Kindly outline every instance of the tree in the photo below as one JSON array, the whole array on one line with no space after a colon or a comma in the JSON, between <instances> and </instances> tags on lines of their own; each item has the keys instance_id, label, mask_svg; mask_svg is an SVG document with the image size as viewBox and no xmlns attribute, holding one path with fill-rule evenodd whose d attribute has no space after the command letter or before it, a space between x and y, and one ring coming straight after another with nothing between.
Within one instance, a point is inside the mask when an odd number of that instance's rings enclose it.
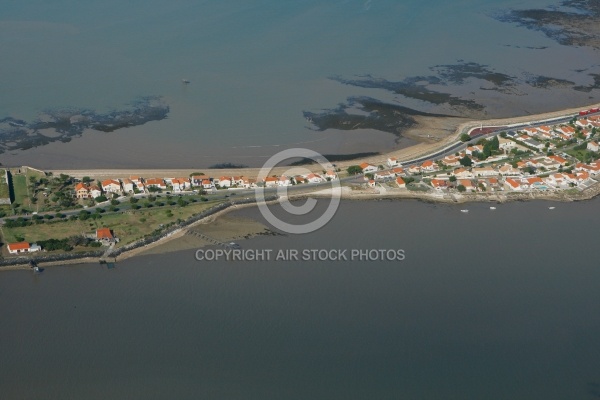
<instances>
[{"instance_id":1,"label":"tree","mask_svg":"<svg viewBox=\"0 0 600 400\"><path fill-rule=\"evenodd\" d=\"M507 132L504 131L500 133L500 137L505 138L507 137Z\"/></svg>"},{"instance_id":2,"label":"tree","mask_svg":"<svg viewBox=\"0 0 600 400\"><path fill-rule=\"evenodd\" d=\"M471 138L468 134L464 133L460 135L460 141L464 142L468 142Z\"/></svg>"},{"instance_id":3,"label":"tree","mask_svg":"<svg viewBox=\"0 0 600 400\"><path fill-rule=\"evenodd\" d=\"M457 180L456 176L452 175L449 177L449 181L452 182L456 182Z\"/></svg>"},{"instance_id":4,"label":"tree","mask_svg":"<svg viewBox=\"0 0 600 400\"><path fill-rule=\"evenodd\" d=\"M362 171L363 171L361 167L357 165L352 165L347 168L347 171L349 175L354 175L362 173Z\"/></svg>"},{"instance_id":5,"label":"tree","mask_svg":"<svg viewBox=\"0 0 600 400\"><path fill-rule=\"evenodd\" d=\"M472 162L471 158L466 155L464 157L459 160L459 162L462 166L467 167L468 167L472 166L473 162Z\"/></svg>"},{"instance_id":6,"label":"tree","mask_svg":"<svg viewBox=\"0 0 600 400\"><path fill-rule=\"evenodd\" d=\"M466 187L465 186L461 184L460 186L459 184L457 188L460 193L461 191L461 193L466 191Z\"/></svg>"},{"instance_id":7,"label":"tree","mask_svg":"<svg viewBox=\"0 0 600 400\"><path fill-rule=\"evenodd\" d=\"M90 213L88 211L82 210L79 214L79 219L83 221L88 219L90 217Z\"/></svg>"},{"instance_id":8,"label":"tree","mask_svg":"<svg viewBox=\"0 0 600 400\"><path fill-rule=\"evenodd\" d=\"M107 200L107 198L103 195L96 197L94 200L99 203L102 202L108 201Z\"/></svg>"},{"instance_id":9,"label":"tree","mask_svg":"<svg viewBox=\"0 0 600 400\"><path fill-rule=\"evenodd\" d=\"M82 182L85 184L89 184L93 181L92 180L89 176L85 176L82 178Z\"/></svg>"},{"instance_id":10,"label":"tree","mask_svg":"<svg viewBox=\"0 0 600 400\"><path fill-rule=\"evenodd\" d=\"M111 200L111 205L115 206L121 203L118 200L114 199Z\"/></svg>"},{"instance_id":11,"label":"tree","mask_svg":"<svg viewBox=\"0 0 600 400\"><path fill-rule=\"evenodd\" d=\"M492 152L492 146L489 142L484 145L483 152L484 159L486 159L491 156Z\"/></svg>"},{"instance_id":12,"label":"tree","mask_svg":"<svg viewBox=\"0 0 600 400\"><path fill-rule=\"evenodd\" d=\"M491 148L491 150L494 151L498 151L499 149L499 140L497 136L495 136L489 141Z\"/></svg>"},{"instance_id":13,"label":"tree","mask_svg":"<svg viewBox=\"0 0 600 400\"><path fill-rule=\"evenodd\" d=\"M134 197L131 197L129 200L131 204L134 204L138 202L140 200Z\"/></svg>"},{"instance_id":14,"label":"tree","mask_svg":"<svg viewBox=\"0 0 600 400\"><path fill-rule=\"evenodd\" d=\"M189 175L190 177L195 176L202 176L206 175L202 172L193 172Z\"/></svg>"}]
</instances>

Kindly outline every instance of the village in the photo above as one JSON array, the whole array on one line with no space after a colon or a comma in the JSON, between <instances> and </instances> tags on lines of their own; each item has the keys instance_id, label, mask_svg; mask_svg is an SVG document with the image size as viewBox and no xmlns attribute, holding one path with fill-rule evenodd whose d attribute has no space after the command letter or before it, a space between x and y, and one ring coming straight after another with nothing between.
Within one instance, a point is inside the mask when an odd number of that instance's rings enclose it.
<instances>
[{"instance_id":1,"label":"village","mask_svg":"<svg viewBox=\"0 0 600 400\"><path fill-rule=\"evenodd\" d=\"M144 234L148 235L167 228L177 221L192 217L210 206L225 200L217 196L209 200L205 195L225 193L224 198L234 195L239 191L300 185L315 184L340 179L335 171L329 170L321 174L310 172L300 175L266 177L258 182L256 178L241 176L223 176L216 178L193 172L190 177L164 178L132 176L125 178L116 177L97 181L85 176L80 180L64 175L40 179L32 178L28 188L33 195L28 198L29 206L38 205L38 211L22 208L13 208L12 211L23 216L5 219L3 227L3 237L18 240L6 243L4 255L21 255L43 251L84 251L90 248L105 246L112 248L120 242L120 235L126 236L126 243L141 239ZM145 225L152 220L157 224L151 229L131 229L137 224ZM66 225L73 229L55 229ZM48 225L45 233L42 225ZM43 204L40 210L39 202Z\"/></svg>"},{"instance_id":2,"label":"village","mask_svg":"<svg viewBox=\"0 0 600 400\"><path fill-rule=\"evenodd\" d=\"M477 139L462 133L460 150L438 157L429 157L422 162L401 161L394 157L388 157L384 166L366 162L350 166L343 172L338 167L320 173L308 171L304 174L291 176L273 175L260 180L255 177L239 176L210 177L200 172L193 173L188 177L114 177L95 181L88 177L77 179L62 174L58 177L29 177L29 207L35 205L40 212L13 204L11 210L16 217L4 219L3 237L17 240L6 242L4 255L20 255L42 251L70 251L75 248L82 251L90 247L117 246L123 238L128 243L167 228L175 222L191 217L207 207L203 202L214 204L240 192L251 193L258 188L272 188L305 185L309 189L315 184L338 180L354 188L358 185L377 194L407 191L432 193L452 197L459 194L522 193L545 193L581 191L597 183L600 172L600 146L596 140L600 119L598 115L579 115L564 123L531 125L517 130L505 130ZM73 229L56 230L58 222ZM40 224L52 225L44 235ZM219 201L218 194L225 194Z\"/></svg>"},{"instance_id":3,"label":"village","mask_svg":"<svg viewBox=\"0 0 600 400\"><path fill-rule=\"evenodd\" d=\"M349 173L361 172L365 178L365 185L371 188L392 188L417 190L426 186L435 191L465 193L498 192L548 192L573 189L582 190L598 182L594 178L600 174L600 146L594 139L600 126L600 115L580 118L576 117L566 124L531 127L516 131L504 131L490 138L479 140L476 144L468 145L465 149L438 159L427 160L422 163L404 166L395 158L389 157L385 166L365 163L348 168ZM469 137L463 137L463 141L469 141Z\"/></svg>"}]
</instances>

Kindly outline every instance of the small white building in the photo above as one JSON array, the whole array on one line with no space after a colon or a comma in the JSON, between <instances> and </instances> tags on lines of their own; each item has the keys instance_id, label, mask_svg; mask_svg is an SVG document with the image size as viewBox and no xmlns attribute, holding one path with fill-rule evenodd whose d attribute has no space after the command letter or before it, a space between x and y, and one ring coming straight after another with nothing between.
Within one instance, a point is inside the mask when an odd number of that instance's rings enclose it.
<instances>
[{"instance_id":1,"label":"small white building","mask_svg":"<svg viewBox=\"0 0 600 400\"><path fill-rule=\"evenodd\" d=\"M126 178L122 180L123 188L123 190L127 193L133 193L135 185L132 180Z\"/></svg>"},{"instance_id":2,"label":"small white building","mask_svg":"<svg viewBox=\"0 0 600 400\"><path fill-rule=\"evenodd\" d=\"M390 171L379 171L375 173L374 174L374 179L377 180L384 180L393 179L395 176L395 174Z\"/></svg>"},{"instance_id":3,"label":"small white building","mask_svg":"<svg viewBox=\"0 0 600 400\"><path fill-rule=\"evenodd\" d=\"M16 243L11 243L7 244L7 248L10 254L16 254L29 253L41 251L41 247L39 245L35 244L31 244L27 242L18 242Z\"/></svg>"},{"instance_id":4,"label":"small white building","mask_svg":"<svg viewBox=\"0 0 600 400\"><path fill-rule=\"evenodd\" d=\"M218 184L220 187L227 188L232 186L232 182L231 177L223 177L225 176L218 178Z\"/></svg>"},{"instance_id":5,"label":"small white building","mask_svg":"<svg viewBox=\"0 0 600 400\"><path fill-rule=\"evenodd\" d=\"M310 183L320 183L324 180L323 179L320 175L312 173L307 175L306 174L305 179Z\"/></svg>"},{"instance_id":6,"label":"small white building","mask_svg":"<svg viewBox=\"0 0 600 400\"><path fill-rule=\"evenodd\" d=\"M369 173L373 173L377 171L378 171L378 167L368 163L364 163L360 164L360 166L362 169L362 171L364 174Z\"/></svg>"},{"instance_id":7,"label":"small white building","mask_svg":"<svg viewBox=\"0 0 600 400\"><path fill-rule=\"evenodd\" d=\"M115 193L120 194L122 190L121 189L121 185L119 181L114 179L109 179L102 182L102 190L106 193Z\"/></svg>"},{"instance_id":8,"label":"small white building","mask_svg":"<svg viewBox=\"0 0 600 400\"><path fill-rule=\"evenodd\" d=\"M294 178L290 178L284 175L282 175L281 177L280 175L278 182L277 181L278 186L283 187L292 186L292 181L290 180Z\"/></svg>"},{"instance_id":9,"label":"small white building","mask_svg":"<svg viewBox=\"0 0 600 400\"><path fill-rule=\"evenodd\" d=\"M391 168L397 167L401 165L395 157L391 157L387 159L387 165Z\"/></svg>"}]
</instances>

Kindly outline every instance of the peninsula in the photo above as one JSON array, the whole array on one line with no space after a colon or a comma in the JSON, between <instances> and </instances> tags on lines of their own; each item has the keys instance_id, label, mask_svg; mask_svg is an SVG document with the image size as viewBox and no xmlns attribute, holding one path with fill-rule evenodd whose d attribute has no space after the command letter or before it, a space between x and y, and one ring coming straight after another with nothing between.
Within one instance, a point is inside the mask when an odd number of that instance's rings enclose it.
<instances>
[{"instance_id":1,"label":"peninsula","mask_svg":"<svg viewBox=\"0 0 600 400\"><path fill-rule=\"evenodd\" d=\"M328 196L329 181L339 180L342 186L342 197L360 199L389 197L422 199L450 202L485 201L501 202L519 199L548 199L566 201L592 198L600 192L600 146L597 141L600 124L600 105L592 105L583 109L573 109L533 116L489 121L474 121L460 125L454 135L437 144L421 144L393 153L340 163L325 171L317 164L304 165L302 173L286 174L290 167L275 167L264 180L257 181L259 169L253 168L194 171L186 170L85 170L42 171L29 167L6 168L0 181L0 213L3 241L1 266L22 266L31 260L59 262L106 261L133 255L150 246L188 234L199 236L208 244L230 245L226 242L193 230L195 226L213 221L215 217L237 207L255 205L255 189L263 188L272 202L277 200L277 188L286 187L289 198ZM265 227L253 226L250 232L238 233L237 239L259 234L278 234Z\"/></svg>"}]
</instances>

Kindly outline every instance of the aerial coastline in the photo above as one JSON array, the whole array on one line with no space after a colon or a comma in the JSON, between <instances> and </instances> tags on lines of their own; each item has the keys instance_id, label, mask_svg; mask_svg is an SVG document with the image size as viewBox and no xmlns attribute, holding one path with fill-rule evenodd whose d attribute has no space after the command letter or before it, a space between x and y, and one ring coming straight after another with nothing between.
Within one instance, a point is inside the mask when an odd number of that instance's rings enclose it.
<instances>
[{"instance_id":1,"label":"aerial coastline","mask_svg":"<svg viewBox=\"0 0 600 400\"><path fill-rule=\"evenodd\" d=\"M599 104L593 104L584 110L580 108L506 119L463 122L452 136L431 144L421 144L396 152L354 160L346 160L334 165L336 170L322 171L322 165L303 165L304 176L284 177L289 166L276 167L269 173L277 177L259 184L256 180L260 170L253 168L242 168L195 171L189 170L63 170L41 171L29 167L13 170L17 175L24 172L59 178L64 182L78 182L73 193L81 204L96 204L96 213L65 209L55 215L59 219L103 218L100 214L109 211L111 215L124 214L117 208L123 206L126 214L144 212L135 203L149 199L166 212L168 224L146 238L143 247L132 246L131 239L125 252L111 238L110 247L100 259L110 258L110 249L116 248L120 260L157 248L160 253L183 247L164 245L191 233L196 226L208 224L237 208L257 205L251 197L241 201L231 196L251 196L254 187L271 188L296 185L287 197L291 201L309 197L329 198L332 190L326 187L329 180L342 180L341 198L349 200L406 199L460 204L471 202L497 202L532 200L573 201L590 199L600 194L600 183L594 178L600 170L595 157L600 149L594 139L600 123ZM259 234L276 234L267 227L245 225L218 239L188 240L188 248L247 238ZM98 261L98 253L92 257L82 253L81 258L52 261L46 265ZM503 152L497 149L486 157L482 156L484 145L497 141L502 138ZM577 161L579 153L568 150L570 154L555 155L556 146L567 149L586 148L585 159ZM170 207L182 207L190 205L177 221L184 221L184 225L174 225ZM194 216L208 209L202 204L208 197L215 210L199 220ZM54 212L33 213L36 224L54 216ZM27 218L4 215L3 224L19 221L27 226ZM26 237L29 228L21 228L12 237ZM520 161L506 162L509 148ZM468 160L469 167L451 169L452 165L462 164L462 160ZM361 162L359 176L351 174L357 162ZM167 194L167 204L157 199L164 190ZM544 135L548 136L545 145L530 138L540 139ZM544 162L536 174L532 165ZM86 194L97 189L100 196ZM536 142L543 151L533 151ZM103 184L94 190L93 181ZM504 176L502 165L511 172ZM24 268L25 264L5 268ZM191 178L166 178L185 175ZM495 176L502 177L504 188ZM159 175L165 178L146 178ZM183 201L181 196L192 196ZM39 178L29 178L33 183ZM551 172L558 166L558 173ZM193 186L201 189L192 191Z\"/></svg>"}]
</instances>

